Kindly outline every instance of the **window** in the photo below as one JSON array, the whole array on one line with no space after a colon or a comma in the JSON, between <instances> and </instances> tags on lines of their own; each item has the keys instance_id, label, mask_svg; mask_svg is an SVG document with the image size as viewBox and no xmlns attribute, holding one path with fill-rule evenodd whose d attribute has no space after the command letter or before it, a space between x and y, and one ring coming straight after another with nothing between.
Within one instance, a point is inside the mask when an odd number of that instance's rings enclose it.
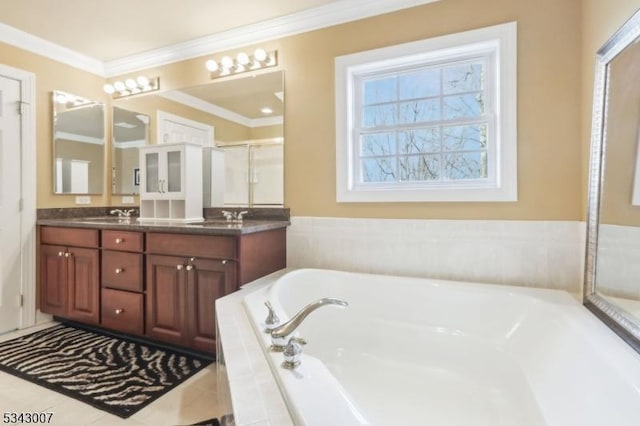
<instances>
[{"instance_id":1,"label":"window","mask_svg":"<svg viewBox=\"0 0 640 426\"><path fill-rule=\"evenodd\" d=\"M337 198L338 202L407 201L515 201L517 196L516 167L516 107L515 22L493 27L395 46L336 58Z\"/></svg>"}]
</instances>

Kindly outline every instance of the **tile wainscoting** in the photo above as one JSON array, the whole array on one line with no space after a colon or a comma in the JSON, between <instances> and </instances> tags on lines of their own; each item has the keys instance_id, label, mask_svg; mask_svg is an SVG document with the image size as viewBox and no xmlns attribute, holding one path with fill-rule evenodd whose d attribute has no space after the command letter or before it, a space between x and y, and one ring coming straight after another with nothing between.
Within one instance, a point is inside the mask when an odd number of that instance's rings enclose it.
<instances>
[{"instance_id":1,"label":"tile wainscoting","mask_svg":"<svg viewBox=\"0 0 640 426\"><path fill-rule=\"evenodd\" d=\"M291 268L323 268L349 271L434 278L560 289L566 290L581 299L582 292L585 238L585 223L576 221L505 221L449 220L368 219L354 218L292 217L287 234L287 265Z\"/></svg>"},{"instance_id":2,"label":"tile wainscoting","mask_svg":"<svg viewBox=\"0 0 640 426\"><path fill-rule=\"evenodd\" d=\"M598 226L597 288L606 295L640 301L640 290L637 284L637 278L640 274L640 227L602 224Z\"/></svg>"}]
</instances>

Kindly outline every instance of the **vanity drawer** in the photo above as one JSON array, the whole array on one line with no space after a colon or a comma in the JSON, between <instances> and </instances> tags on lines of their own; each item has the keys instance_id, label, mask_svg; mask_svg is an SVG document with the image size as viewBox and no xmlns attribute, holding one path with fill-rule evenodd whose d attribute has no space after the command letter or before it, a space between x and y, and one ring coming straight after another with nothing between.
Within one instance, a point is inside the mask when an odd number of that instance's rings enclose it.
<instances>
[{"instance_id":1,"label":"vanity drawer","mask_svg":"<svg viewBox=\"0 0 640 426\"><path fill-rule=\"evenodd\" d=\"M101 292L101 306L102 318L101 325L108 328L131 334L142 335L144 331L143 316L143 294L111 289L103 288Z\"/></svg>"},{"instance_id":2,"label":"vanity drawer","mask_svg":"<svg viewBox=\"0 0 640 426\"><path fill-rule=\"evenodd\" d=\"M235 237L214 236L206 235L193 235L177 234L155 233L147 233L147 252L155 254L164 254L184 256L191 256L199 258L210 258L235 259L236 255L236 243Z\"/></svg>"},{"instance_id":3,"label":"vanity drawer","mask_svg":"<svg viewBox=\"0 0 640 426\"><path fill-rule=\"evenodd\" d=\"M141 252L143 251L143 233L139 232L112 230L102 230L102 247L106 249Z\"/></svg>"},{"instance_id":4,"label":"vanity drawer","mask_svg":"<svg viewBox=\"0 0 640 426\"><path fill-rule=\"evenodd\" d=\"M41 243L65 246L88 247L99 247L99 231L95 229L64 228L56 227L42 226L40 232Z\"/></svg>"},{"instance_id":5,"label":"vanity drawer","mask_svg":"<svg viewBox=\"0 0 640 426\"><path fill-rule=\"evenodd\" d=\"M133 253L104 250L102 252L102 286L112 288L134 291L143 291L143 255L139 253Z\"/></svg>"}]
</instances>

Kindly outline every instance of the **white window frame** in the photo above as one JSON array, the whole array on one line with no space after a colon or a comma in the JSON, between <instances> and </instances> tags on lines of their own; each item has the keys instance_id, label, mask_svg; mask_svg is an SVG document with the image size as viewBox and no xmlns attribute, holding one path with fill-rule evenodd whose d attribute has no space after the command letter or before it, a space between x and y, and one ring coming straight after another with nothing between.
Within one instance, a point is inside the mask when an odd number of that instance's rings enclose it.
<instances>
[{"instance_id":1,"label":"white window frame","mask_svg":"<svg viewBox=\"0 0 640 426\"><path fill-rule=\"evenodd\" d=\"M517 200L517 83L516 44L517 24L512 22L490 27L337 57L335 61L336 133L336 202L508 202ZM489 178L480 180L455 180L432 182L368 184L359 184L357 177L359 172L358 139L355 129L356 117L361 108L358 96L358 85L361 77L398 71L412 67L475 57L488 57L489 63L486 71L495 75L488 79L487 94L493 105L494 116L489 117L489 126L494 130L488 142L489 162L496 166L488 169Z\"/></svg>"}]
</instances>

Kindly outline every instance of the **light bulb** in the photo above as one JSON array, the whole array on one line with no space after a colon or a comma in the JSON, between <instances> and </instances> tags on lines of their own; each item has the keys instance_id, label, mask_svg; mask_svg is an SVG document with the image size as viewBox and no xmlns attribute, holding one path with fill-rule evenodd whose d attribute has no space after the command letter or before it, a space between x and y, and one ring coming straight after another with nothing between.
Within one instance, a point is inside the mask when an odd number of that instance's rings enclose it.
<instances>
[{"instance_id":1,"label":"light bulb","mask_svg":"<svg viewBox=\"0 0 640 426\"><path fill-rule=\"evenodd\" d=\"M234 62L232 58L228 56L224 56L221 60L221 64L223 68L228 69L232 68L234 64Z\"/></svg>"},{"instance_id":2,"label":"light bulb","mask_svg":"<svg viewBox=\"0 0 640 426\"><path fill-rule=\"evenodd\" d=\"M271 108L267 107L263 107L261 110L262 113L266 115L266 114L270 114L274 111Z\"/></svg>"},{"instance_id":3,"label":"light bulb","mask_svg":"<svg viewBox=\"0 0 640 426\"><path fill-rule=\"evenodd\" d=\"M210 72L214 72L218 70L219 67L217 62L214 60L209 60L207 61L206 62L206 67Z\"/></svg>"},{"instance_id":4,"label":"light bulb","mask_svg":"<svg viewBox=\"0 0 640 426\"><path fill-rule=\"evenodd\" d=\"M131 79L127 79L125 82L126 87L130 89L133 89L137 87L137 84L135 80L130 78Z\"/></svg>"},{"instance_id":5,"label":"light bulb","mask_svg":"<svg viewBox=\"0 0 640 426\"><path fill-rule=\"evenodd\" d=\"M115 91L115 89L113 85L111 84L105 84L103 87L104 92L105 92L108 94L113 94Z\"/></svg>"},{"instance_id":6,"label":"light bulb","mask_svg":"<svg viewBox=\"0 0 640 426\"><path fill-rule=\"evenodd\" d=\"M242 65L247 65L249 62L249 57L246 53L242 52L237 55L237 62Z\"/></svg>"},{"instance_id":7,"label":"light bulb","mask_svg":"<svg viewBox=\"0 0 640 426\"><path fill-rule=\"evenodd\" d=\"M147 77L143 76L139 76L136 80L139 86L144 87L149 86L150 81L149 80Z\"/></svg>"},{"instance_id":8,"label":"light bulb","mask_svg":"<svg viewBox=\"0 0 640 426\"><path fill-rule=\"evenodd\" d=\"M261 48L259 48L254 51L254 58L258 61L262 62L263 61L267 58L267 55L265 50Z\"/></svg>"},{"instance_id":9,"label":"light bulb","mask_svg":"<svg viewBox=\"0 0 640 426\"><path fill-rule=\"evenodd\" d=\"M55 97L55 102L61 104L66 104L67 102L67 97L63 94L57 94Z\"/></svg>"},{"instance_id":10,"label":"light bulb","mask_svg":"<svg viewBox=\"0 0 640 426\"><path fill-rule=\"evenodd\" d=\"M117 81L113 83L115 90L120 92L124 90L125 90L126 87L124 83L120 81Z\"/></svg>"}]
</instances>

